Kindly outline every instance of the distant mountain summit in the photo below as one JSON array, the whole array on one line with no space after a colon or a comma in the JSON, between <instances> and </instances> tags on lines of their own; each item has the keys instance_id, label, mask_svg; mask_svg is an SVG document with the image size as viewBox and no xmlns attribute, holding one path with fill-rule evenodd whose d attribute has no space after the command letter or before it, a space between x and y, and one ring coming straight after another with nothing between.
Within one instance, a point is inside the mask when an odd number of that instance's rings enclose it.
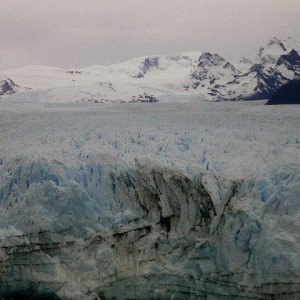
<instances>
[{"instance_id":1,"label":"distant mountain summit","mask_svg":"<svg viewBox=\"0 0 300 300\"><path fill-rule=\"evenodd\" d=\"M75 70L65 70L57 68L44 66L30 66L2 72L5 77L1 82L0 95L8 95L23 90L17 88L17 84L31 89L30 93L39 92L38 97L50 101L66 101L95 103L112 102L135 102L139 99L148 100L143 95L151 95L155 101L187 101L191 100L220 101L255 100L269 99L281 86L300 76L300 45L290 37L282 41L275 37L259 49L258 53L250 58L245 57L237 64L232 63L217 53L205 52L188 52L172 55L158 55L146 56L134 59L121 63L108 66L96 66Z\"/></svg>"},{"instance_id":2,"label":"distant mountain summit","mask_svg":"<svg viewBox=\"0 0 300 300\"><path fill-rule=\"evenodd\" d=\"M220 92L219 100L256 100L267 99L271 97L279 87L291 80L298 77L300 72L300 59L299 52L294 49L299 49L299 46L290 37L286 42L282 42L277 38L273 38L263 47L261 47L252 65L251 64L251 60L244 58L242 62L248 65L249 69L236 76L234 80L225 85L226 92Z\"/></svg>"},{"instance_id":3,"label":"distant mountain summit","mask_svg":"<svg viewBox=\"0 0 300 300\"><path fill-rule=\"evenodd\" d=\"M277 61L279 56L287 51L286 47L284 45L278 38L274 37L268 42L266 46L260 48L260 49L257 55L256 62L265 65L276 64Z\"/></svg>"},{"instance_id":4,"label":"distant mountain summit","mask_svg":"<svg viewBox=\"0 0 300 300\"><path fill-rule=\"evenodd\" d=\"M244 57L237 65L233 65L217 54L204 53L200 56L197 64L190 74L184 85L187 90L191 87L204 93L209 100L216 101L256 100L269 99L279 87L298 76L300 72L300 58L299 53L294 49L299 49L296 42L289 38L283 42L274 36L265 46L260 48L254 60L249 59Z\"/></svg>"},{"instance_id":5,"label":"distant mountain summit","mask_svg":"<svg viewBox=\"0 0 300 300\"><path fill-rule=\"evenodd\" d=\"M240 72L228 61L219 55L205 52L199 58L196 64L189 74L185 80L184 87L187 91L190 89L199 90L208 97L212 99L216 99L220 96L220 91L224 89L227 82L232 81Z\"/></svg>"}]
</instances>

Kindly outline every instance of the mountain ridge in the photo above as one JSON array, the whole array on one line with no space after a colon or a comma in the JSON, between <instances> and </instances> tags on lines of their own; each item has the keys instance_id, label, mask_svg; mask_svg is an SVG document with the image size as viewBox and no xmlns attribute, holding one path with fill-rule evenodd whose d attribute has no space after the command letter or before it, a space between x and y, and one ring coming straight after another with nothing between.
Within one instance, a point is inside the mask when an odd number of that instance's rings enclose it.
<instances>
[{"instance_id":1,"label":"mountain ridge","mask_svg":"<svg viewBox=\"0 0 300 300\"><path fill-rule=\"evenodd\" d=\"M43 93L46 101L64 101L62 89L65 88L70 100L74 102L91 102L90 99L94 99L96 103L103 102L130 102L144 94L151 95L162 101L183 100L187 99L213 101L260 100L270 98L279 87L300 75L300 57L299 52L300 46L291 38L282 41L274 36L265 46L261 47L254 59L245 57L237 64L232 63L216 53L204 52L188 52L172 55L153 55L140 57L121 63L108 66L96 65L87 68L63 70L59 68L44 66L30 66L2 71L3 77L9 78L20 87L28 88L33 92L38 91ZM104 82L109 83L114 89L110 91L102 88ZM14 92L25 92L21 89L13 89ZM52 89L58 89L59 98ZM2 92L2 96L13 93ZM71 95L70 90L74 90L74 96Z\"/></svg>"}]
</instances>

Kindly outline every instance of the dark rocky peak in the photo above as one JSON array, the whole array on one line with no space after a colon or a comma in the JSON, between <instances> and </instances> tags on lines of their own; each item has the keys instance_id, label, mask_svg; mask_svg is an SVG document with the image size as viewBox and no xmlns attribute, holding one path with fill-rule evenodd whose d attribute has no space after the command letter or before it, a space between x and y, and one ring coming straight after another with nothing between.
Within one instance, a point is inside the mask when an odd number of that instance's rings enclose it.
<instances>
[{"instance_id":1,"label":"dark rocky peak","mask_svg":"<svg viewBox=\"0 0 300 300\"><path fill-rule=\"evenodd\" d=\"M300 66L300 56L298 52L295 50L293 49L288 53L280 56L277 62L276 66L284 65L290 68L294 68L292 69L296 68L294 67L299 68Z\"/></svg>"},{"instance_id":2,"label":"dark rocky peak","mask_svg":"<svg viewBox=\"0 0 300 300\"><path fill-rule=\"evenodd\" d=\"M145 92L142 94L137 96L133 96L131 97L131 101L129 102L136 103L155 103L159 101L159 99L155 96L151 94L150 95Z\"/></svg>"},{"instance_id":3,"label":"dark rocky peak","mask_svg":"<svg viewBox=\"0 0 300 300\"><path fill-rule=\"evenodd\" d=\"M253 64L249 70L245 75L249 75L251 73L262 73L265 69L264 65L257 63L255 64Z\"/></svg>"},{"instance_id":4,"label":"dark rocky peak","mask_svg":"<svg viewBox=\"0 0 300 300\"><path fill-rule=\"evenodd\" d=\"M300 79L296 79L291 81L290 81L279 88L270 99L267 103L269 105L290 104L300 104Z\"/></svg>"},{"instance_id":5,"label":"dark rocky peak","mask_svg":"<svg viewBox=\"0 0 300 300\"><path fill-rule=\"evenodd\" d=\"M279 71L275 68L271 67L266 67L261 64L254 64L247 73L240 76L246 79L249 83L252 82L255 86L251 93L243 97L244 99L249 100L258 100L267 99L271 97L277 89L289 80Z\"/></svg>"},{"instance_id":6,"label":"dark rocky peak","mask_svg":"<svg viewBox=\"0 0 300 300\"><path fill-rule=\"evenodd\" d=\"M10 78L5 78L5 79L0 81L0 96L2 95L11 94L15 93L14 87L18 87L17 86Z\"/></svg>"},{"instance_id":7,"label":"dark rocky peak","mask_svg":"<svg viewBox=\"0 0 300 300\"><path fill-rule=\"evenodd\" d=\"M271 86L275 85L276 86L287 82L289 80L281 74L276 68L270 67L265 67L264 65L260 64L254 64L249 70L248 72L240 76L245 77L246 77L250 76L259 80L263 80L263 84Z\"/></svg>"},{"instance_id":8,"label":"dark rocky peak","mask_svg":"<svg viewBox=\"0 0 300 300\"><path fill-rule=\"evenodd\" d=\"M158 69L159 65L159 57L149 57L145 59L142 66L142 70L144 74L145 74L150 71L154 69Z\"/></svg>"},{"instance_id":9,"label":"dark rocky peak","mask_svg":"<svg viewBox=\"0 0 300 300\"><path fill-rule=\"evenodd\" d=\"M215 66L220 66L226 62L226 61L224 58L217 54L212 54L208 52L205 52L199 57L199 61L198 65L199 67L203 67L204 65Z\"/></svg>"}]
</instances>

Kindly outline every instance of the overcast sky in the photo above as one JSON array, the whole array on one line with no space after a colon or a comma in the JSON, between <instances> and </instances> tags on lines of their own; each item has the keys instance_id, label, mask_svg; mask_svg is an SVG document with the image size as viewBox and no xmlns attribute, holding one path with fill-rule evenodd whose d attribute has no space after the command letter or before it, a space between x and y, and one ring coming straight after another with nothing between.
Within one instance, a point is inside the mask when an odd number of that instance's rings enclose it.
<instances>
[{"instance_id":1,"label":"overcast sky","mask_svg":"<svg viewBox=\"0 0 300 300\"><path fill-rule=\"evenodd\" d=\"M58 66L67 68L88 66L94 64L108 64L120 62L132 58L149 54L164 54L178 53L186 51L206 51L217 52L221 55L233 61L257 52L259 47L274 36L283 39L290 36L300 42L300 0L0 0L0 69L16 67L31 64L40 64Z\"/></svg>"}]
</instances>

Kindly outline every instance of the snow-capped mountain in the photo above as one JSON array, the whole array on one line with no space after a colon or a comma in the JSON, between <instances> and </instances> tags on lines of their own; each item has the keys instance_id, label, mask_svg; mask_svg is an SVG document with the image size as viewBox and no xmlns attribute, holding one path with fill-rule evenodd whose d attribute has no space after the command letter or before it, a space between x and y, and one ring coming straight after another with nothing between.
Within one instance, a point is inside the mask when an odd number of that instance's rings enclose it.
<instances>
[{"instance_id":1,"label":"snow-capped mountain","mask_svg":"<svg viewBox=\"0 0 300 300\"><path fill-rule=\"evenodd\" d=\"M22 86L31 88L31 97L24 98L35 99L39 102L43 101L52 102L91 102L95 103L110 102L155 102L162 99L166 101L184 99L188 96L183 86L183 78L187 77L196 64L201 53L197 53L191 52L178 55L168 56L149 56L138 58L118 64L107 66L95 66L79 69L66 70L45 66L31 66L5 71L4 73L12 78ZM18 100L23 101L21 98L21 96L17 96ZM201 93L197 92L197 97Z\"/></svg>"},{"instance_id":2,"label":"snow-capped mountain","mask_svg":"<svg viewBox=\"0 0 300 300\"><path fill-rule=\"evenodd\" d=\"M188 90L189 88L205 90L207 95L214 97L219 94L219 90L225 87L225 84L229 81L233 80L240 72L230 63L218 54L213 54L206 52L201 55L193 71L191 72L186 80L188 82L183 86Z\"/></svg>"},{"instance_id":3,"label":"snow-capped mountain","mask_svg":"<svg viewBox=\"0 0 300 300\"><path fill-rule=\"evenodd\" d=\"M275 92L279 88L290 80L299 77L300 67L300 59L299 52L294 49L300 49L296 44L292 47L293 40L289 38L286 42L281 42L278 38L274 38L269 41L265 47L261 47L252 66L250 59L243 59L243 61L239 63L239 66L243 65L244 69L241 68L241 74L238 74L233 81L227 81L223 90L218 90L219 94L216 98L220 100L257 100L270 98ZM246 65L250 68L245 71Z\"/></svg>"},{"instance_id":4,"label":"snow-capped mountain","mask_svg":"<svg viewBox=\"0 0 300 300\"><path fill-rule=\"evenodd\" d=\"M291 38L281 41L277 38L273 38L264 46L260 48L257 55L250 58L243 58L238 64L233 64L218 54L195 52L188 52L175 55L163 55L147 56L134 59L121 63L108 66L96 65L87 68L66 70L47 66L29 66L2 72L2 76L12 78L19 86L30 89L31 97L15 96L18 100L23 101L27 98L50 102L91 102L95 103L112 102L144 102L205 100L212 101L235 100L255 100L266 99L273 95L276 90L289 81L300 76L300 64L299 45ZM13 83L8 80L4 83L2 95L18 91L16 88L12 89Z\"/></svg>"},{"instance_id":5,"label":"snow-capped mountain","mask_svg":"<svg viewBox=\"0 0 300 300\"><path fill-rule=\"evenodd\" d=\"M287 51L286 47L284 45L278 38L274 37L269 41L265 47L261 47L258 53L256 58L256 62L267 66L268 65L275 65L278 59L281 55Z\"/></svg>"}]
</instances>

